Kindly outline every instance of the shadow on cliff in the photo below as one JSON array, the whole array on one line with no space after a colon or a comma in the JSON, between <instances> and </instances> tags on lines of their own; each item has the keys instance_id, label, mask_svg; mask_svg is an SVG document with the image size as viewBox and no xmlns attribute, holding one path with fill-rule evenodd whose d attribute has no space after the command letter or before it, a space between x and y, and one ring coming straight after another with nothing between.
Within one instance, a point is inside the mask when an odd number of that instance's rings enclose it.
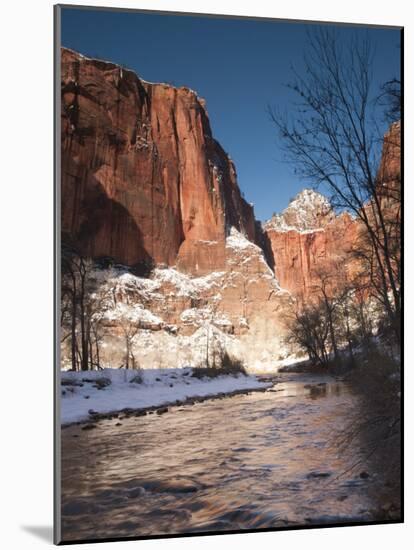
<instances>
[{"instance_id":1,"label":"shadow on cliff","mask_svg":"<svg viewBox=\"0 0 414 550\"><path fill-rule=\"evenodd\" d=\"M118 202L108 196L102 184L89 172L83 183L78 177L72 185L62 185L62 219L71 219L70 227L65 227L62 223L62 242L70 243L82 254L101 261L103 265L107 263L118 263L129 266L138 275L146 275L155 265L152 257L144 246L142 233L139 227L127 209ZM66 208L71 208L71 216L64 216Z\"/></svg>"},{"instance_id":2,"label":"shadow on cliff","mask_svg":"<svg viewBox=\"0 0 414 550\"><path fill-rule=\"evenodd\" d=\"M274 254L272 249L271 242L266 231L265 232L260 222L256 221L256 243L263 251L266 260L269 266L274 273L275 269L275 261Z\"/></svg>"}]
</instances>

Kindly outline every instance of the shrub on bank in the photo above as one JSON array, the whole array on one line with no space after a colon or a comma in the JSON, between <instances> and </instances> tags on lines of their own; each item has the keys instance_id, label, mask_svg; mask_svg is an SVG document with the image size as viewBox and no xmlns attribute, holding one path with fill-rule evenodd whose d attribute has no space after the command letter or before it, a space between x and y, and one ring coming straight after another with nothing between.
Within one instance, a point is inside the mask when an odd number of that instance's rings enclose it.
<instances>
[{"instance_id":1,"label":"shrub on bank","mask_svg":"<svg viewBox=\"0 0 414 550\"><path fill-rule=\"evenodd\" d=\"M401 368L400 361L392 357L378 348L373 347L356 357L355 366L347 376L348 380L356 390L366 395L366 398L371 402L377 401L382 406L391 407L395 406L399 407L399 394L401 387Z\"/></svg>"},{"instance_id":2,"label":"shrub on bank","mask_svg":"<svg viewBox=\"0 0 414 550\"><path fill-rule=\"evenodd\" d=\"M401 396L400 361L386 353L383 349L372 347L357 355L355 359L355 367L344 377L347 382L361 397L361 408L357 416L350 419L349 425L344 429L345 441L358 437L365 451L366 455L379 464L389 486L395 488L395 500L399 500L401 465Z\"/></svg>"},{"instance_id":3,"label":"shrub on bank","mask_svg":"<svg viewBox=\"0 0 414 550\"><path fill-rule=\"evenodd\" d=\"M207 367L197 367L192 369L192 376L197 378L201 378L205 377L212 378L224 375L236 376L240 374L247 375L245 367L242 361L239 359L229 355L226 351L221 358L219 366Z\"/></svg>"}]
</instances>

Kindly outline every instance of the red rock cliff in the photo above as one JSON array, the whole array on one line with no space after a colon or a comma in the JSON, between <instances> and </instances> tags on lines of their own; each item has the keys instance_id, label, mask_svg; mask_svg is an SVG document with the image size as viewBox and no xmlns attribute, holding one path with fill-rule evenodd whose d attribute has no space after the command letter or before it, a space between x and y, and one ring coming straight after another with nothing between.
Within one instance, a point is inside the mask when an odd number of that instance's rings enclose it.
<instances>
[{"instance_id":1,"label":"red rock cliff","mask_svg":"<svg viewBox=\"0 0 414 550\"><path fill-rule=\"evenodd\" d=\"M395 189L400 187L401 179L401 123L399 121L392 124L384 137L381 159L378 175L378 180L382 187L393 188Z\"/></svg>"},{"instance_id":2,"label":"red rock cliff","mask_svg":"<svg viewBox=\"0 0 414 550\"><path fill-rule=\"evenodd\" d=\"M276 276L282 288L286 289L296 296L300 295L306 298L312 294L320 283L321 269L341 269L344 275L346 271L350 274L354 267L349 260L348 255L357 239L358 224L351 216L345 213L336 217L327 199L320 194L306 188L296 197L282 214L275 216L264 225L264 231L267 238Z\"/></svg>"},{"instance_id":3,"label":"red rock cliff","mask_svg":"<svg viewBox=\"0 0 414 550\"><path fill-rule=\"evenodd\" d=\"M250 240L255 240L255 221L252 207L241 198L234 165L222 148L213 138L203 100L187 88L175 88L166 84L151 84L141 79L133 72L111 63L90 59L68 49L62 49L61 77L62 95L61 129L62 137L62 237L76 245L83 253L94 257L107 256L128 265L150 262L178 265L181 269L195 273L207 272L225 266L225 237L231 225L246 234Z\"/></svg>"},{"instance_id":4,"label":"red rock cliff","mask_svg":"<svg viewBox=\"0 0 414 550\"><path fill-rule=\"evenodd\" d=\"M325 229L310 231L280 231L268 228L267 233L275 260L274 265L275 274L282 288L287 289L295 295L301 295L306 298L314 292L316 287L320 285L320 271L328 268L329 263L335 269L352 249L357 237L357 223L346 213L333 220ZM343 263L341 268L351 274L352 268L348 263Z\"/></svg>"},{"instance_id":5,"label":"red rock cliff","mask_svg":"<svg viewBox=\"0 0 414 550\"><path fill-rule=\"evenodd\" d=\"M270 263L274 265L275 274L281 286L296 295L301 295L305 298L309 297L321 283L320 278L321 270L332 270L333 279L346 276L352 277L360 269L354 256L349 254L358 242L364 232L362 224L347 214L336 216L326 198L315 191L304 189L280 215L276 215L264 225L264 233L270 259ZM400 244L399 225L394 222L400 220L401 201L400 190L401 151L400 122L395 122L384 136L381 159L377 175L378 195L387 207L383 207L385 223L389 226L388 234L389 244L396 247Z\"/></svg>"}]
</instances>

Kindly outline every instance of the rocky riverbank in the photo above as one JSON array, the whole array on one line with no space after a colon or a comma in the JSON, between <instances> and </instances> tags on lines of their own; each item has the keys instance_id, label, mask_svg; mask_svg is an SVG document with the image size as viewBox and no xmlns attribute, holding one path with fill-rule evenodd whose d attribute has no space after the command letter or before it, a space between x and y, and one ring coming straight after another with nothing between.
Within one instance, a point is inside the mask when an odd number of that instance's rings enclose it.
<instances>
[{"instance_id":1,"label":"rocky riverbank","mask_svg":"<svg viewBox=\"0 0 414 550\"><path fill-rule=\"evenodd\" d=\"M130 416L141 416L153 413L162 414L168 411L168 407L191 404L209 399L220 399L228 396L265 390L273 384L270 380L259 380L256 376L240 374L234 375L221 375L214 377L201 376L189 367L182 369L157 369L136 371L132 370L106 369L102 371L82 372L65 372L61 374L61 424L65 426L77 423L86 423L90 430L96 421L105 418L122 418Z\"/></svg>"}]
</instances>

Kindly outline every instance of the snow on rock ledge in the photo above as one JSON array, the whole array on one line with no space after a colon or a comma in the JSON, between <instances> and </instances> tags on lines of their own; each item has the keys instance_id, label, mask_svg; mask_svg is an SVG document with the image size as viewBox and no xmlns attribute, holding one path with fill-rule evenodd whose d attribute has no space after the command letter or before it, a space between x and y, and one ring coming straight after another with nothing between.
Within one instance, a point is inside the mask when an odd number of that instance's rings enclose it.
<instances>
[{"instance_id":1,"label":"snow on rock ledge","mask_svg":"<svg viewBox=\"0 0 414 550\"><path fill-rule=\"evenodd\" d=\"M139 324L143 327L150 327L154 329L161 328L164 322L157 316L153 314L148 310L144 308L139 304L132 305L120 302L118 302L114 308L105 312L104 318L110 321L117 321L124 320Z\"/></svg>"},{"instance_id":2,"label":"snow on rock ledge","mask_svg":"<svg viewBox=\"0 0 414 550\"><path fill-rule=\"evenodd\" d=\"M226 238L226 247L236 249L240 249L244 250L249 249L256 250L257 252L262 253L262 250L241 233L234 227L231 227L230 231L230 235Z\"/></svg>"},{"instance_id":3,"label":"snow on rock ledge","mask_svg":"<svg viewBox=\"0 0 414 550\"><path fill-rule=\"evenodd\" d=\"M276 371L278 363L285 355L283 314L290 306L291 296L282 289L265 259L262 249L232 227L226 241L226 271L215 271L203 276L193 277L173 267L156 267L148 277L136 276L130 269L120 266L93 270L92 277L95 281L97 301L101 304L100 343L100 363L102 367L119 367L124 363L125 349L125 333L133 326L138 329L132 341L132 348L137 364L144 369L196 367L205 364L207 349L212 363L225 351L244 362L246 369L258 371L272 366ZM71 369L69 337L62 343L62 369Z\"/></svg>"}]
</instances>

